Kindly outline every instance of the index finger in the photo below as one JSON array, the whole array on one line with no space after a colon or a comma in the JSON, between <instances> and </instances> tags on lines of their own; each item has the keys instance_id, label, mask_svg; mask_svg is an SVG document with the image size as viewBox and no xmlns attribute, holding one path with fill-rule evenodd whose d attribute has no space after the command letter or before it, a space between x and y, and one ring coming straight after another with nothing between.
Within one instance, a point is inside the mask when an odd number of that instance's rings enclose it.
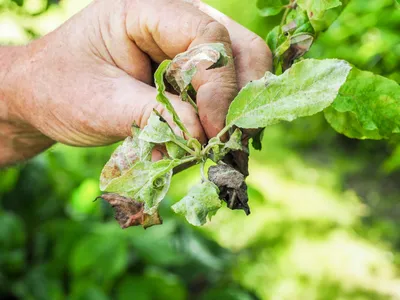
<instances>
[{"instance_id":1,"label":"index finger","mask_svg":"<svg viewBox=\"0 0 400 300\"><path fill-rule=\"evenodd\" d=\"M228 29L231 38L233 55L235 59L235 66L236 70L239 89L246 85L249 81L259 79L268 71L272 71L273 66L272 53L264 40L259 36L231 19L219 11L199 0L191 0L192 4L199 9L209 15L222 24Z\"/></svg>"}]
</instances>

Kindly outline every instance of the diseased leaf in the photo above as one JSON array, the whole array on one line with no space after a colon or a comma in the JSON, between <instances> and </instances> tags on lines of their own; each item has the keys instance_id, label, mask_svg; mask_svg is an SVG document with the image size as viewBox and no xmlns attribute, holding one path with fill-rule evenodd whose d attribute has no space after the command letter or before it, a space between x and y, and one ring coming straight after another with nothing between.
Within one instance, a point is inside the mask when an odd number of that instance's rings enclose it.
<instances>
[{"instance_id":1,"label":"diseased leaf","mask_svg":"<svg viewBox=\"0 0 400 300\"><path fill-rule=\"evenodd\" d=\"M285 5L289 4L289 0L257 0L257 7L261 16L273 16L278 14L283 10Z\"/></svg>"},{"instance_id":2,"label":"diseased leaf","mask_svg":"<svg viewBox=\"0 0 400 300\"><path fill-rule=\"evenodd\" d=\"M225 148L232 150L242 150L242 142L241 144L242 133L240 129L238 128L236 128L232 135L230 137L228 141L225 145Z\"/></svg>"},{"instance_id":3,"label":"diseased leaf","mask_svg":"<svg viewBox=\"0 0 400 300\"><path fill-rule=\"evenodd\" d=\"M222 43L210 43L208 44L202 44L194 47L183 53L177 55L168 66L166 73L166 79L176 91L187 96L187 90L194 76L197 72L197 68L200 63L209 63L210 65L208 69L218 68L227 65L229 59L224 46Z\"/></svg>"},{"instance_id":4,"label":"diseased leaf","mask_svg":"<svg viewBox=\"0 0 400 300\"><path fill-rule=\"evenodd\" d=\"M242 128L259 128L278 123L281 121L291 121L300 117L313 115L321 111L330 105L336 97L339 90L345 81L351 68L349 64L341 60L331 59L323 60L307 59L295 64L288 70L280 76L276 76L269 72L260 80L253 81L244 87L232 103L229 109L226 122L230 126L235 125Z\"/></svg>"},{"instance_id":5,"label":"diseased leaf","mask_svg":"<svg viewBox=\"0 0 400 300\"><path fill-rule=\"evenodd\" d=\"M180 164L180 160L169 160L165 159L155 162L139 162L134 165L126 172L121 176L112 180L104 191L111 193L116 193L125 197L131 198L137 201L145 203L144 212L151 215L157 210L158 205L164 198L169 188L173 168Z\"/></svg>"},{"instance_id":6,"label":"diseased leaf","mask_svg":"<svg viewBox=\"0 0 400 300\"><path fill-rule=\"evenodd\" d=\"M293 64L297 58L301 57L307 52L308 52L313 43L314 39L313 35L306 33L301 33L295 35L290 38L290 46L287 50L283 55L283 60L282 67L283 71L284 71L290 68Z\"/></svg>"},{"instance_id":7,"label":"diseased leaf","mask_svg":"<svg viewBox=\"0 0 400 300\"><path fill-rule=\"evenodd\" d=\"M141 132L138 139L145 141L153 143L160 144L172 141L174 141L176 136L175 135L169 126L166 122L161 120L159 116L153 112L148 120L147 124Z\"/></svg>"},{"instance_id":8,"label":"diseased leaf","mask_svg":"<svg viewBox=\"0 0 400 300\"><path fill-rule=\"evenodd\" d=\"M351 138L368 139L378 139L390 137L392 134L400 132L400 85L393 81L384 77L365 71L361 71L353 68L346 82L341 88L337 97L333 103L330 109L325 111L325 116L333 128L337 131Z\"/></svg>"},{"instance_id":9,"label":"diseased leaf","mask_svg":"<svg viewBox=\"0 0 400 300\"><path fill-rule=\"evenodd\" d=\"M144 214L144 203L135 201L135 200L112 193L108 193L98 197L108 201L115 211L115 218L123 229L134 226L142 225L144 229L145 229L154 225L158 225L162 224L162 220L157 210L153 215Z\"/></svg>"},{"instance_id":10,"label":"diseased leaf","mask_svg":"<svg viewBox=\"0 0 400 300\"><path fill-rule=\"evenodd\" d=\"M229 139L227 143L222 143L218 138L214 138L210 140L210 143L219 143L212 147L212 159L215 163L219 161L227 155L230 151L235 150L237 151L242 150L242 141L241 143L242 134L241 130L237 127L236 129Z\"/></svg>"},{"instance_id":11,"label":"diseased leaf","mask_svg":"<svg viewBox=\"0 0 400 300\"><path fill-rule=\"evenodd\" d=\"M175 213L185 216L189 223L195 226L200 226L206 224L207 218L211 218L221 206L221 201L218 195L219 191L216 185L209 181L206 181L202 183L195 186L189 191L188 195L172 206Z\"/></svg>"},{"instance_id":12,"label":"diseased leaf","mask_svg":"<svg viewBox=\"0 0 400 300\"><path fill-rule=\"evenodd\" d=\"M211 166L208 171L208 176L209 180L213 182L219 189L219 197L226 202L229 208L233 210L238 209L244 210L247 216L250 214L250 209L248 203L247 186L245 182L245 176L240 172L231 166L227 164L219 162L216 166Z\"/></svg>"},{"instance_id":13,"label":"diseased leaf","mask_svg":"<svg viewBox=\"0 0 400 300\"><path fill-rule=\"evenodd\" d=\"M133 127L132 129L133 137L126 138L124 142L115 150L110 159L106 164L103 169L100 178L100 189L105 190L108 184L115 178L119 177L131 168L136 162L141 161L147 161L151 159L151 153L154 145L148 142L144 141L138 139L138 135L141 129Z\"/></svg>"},{"instance_id":14,"label":"diseased leaf","mask_svg":"<svg viewBox=\"0 0 400 300\"><path fill-rule=\"evenodd\" d=\"M158 94L157 94L156 98L158 102L164 105L168 112L172 115L174 123L181 129L184 133L189 134L188 130L186 128L171 103L167 97L165 93L166 89L164 81L164 77L165 73L171 62L170 60L164 60L159 66L156 71L154 75L154 78Z\"/></svg>"},{"instance_id":15,"label":"diseased leaf","mask_svg":"<svg viewBox=\"0 0 400 300\"><path fill-rule=\"evenodd\" d=\"M150 161L153 148L154 148L154 144L140 139L139 138L141 131L140 127L132 126L132 137L137 141L137 145L133 145L131 146L137 148L138 155L140 161Z\"/></svg>"}]
</instances>

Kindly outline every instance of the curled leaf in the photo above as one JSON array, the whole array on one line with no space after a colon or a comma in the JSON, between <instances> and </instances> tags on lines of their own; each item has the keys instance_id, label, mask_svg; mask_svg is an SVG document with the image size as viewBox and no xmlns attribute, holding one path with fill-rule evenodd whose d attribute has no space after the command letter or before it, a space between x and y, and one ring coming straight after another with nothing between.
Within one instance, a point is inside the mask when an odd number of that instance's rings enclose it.
<instances>
[{"instance_id":1,"label":"curled leaf","mask_svg":"<svg viewBox=\"0 0 400 300\"><path fill-rule=\"evenodd\" d=\"M115 212L115 218L123 229L134 226L142 225L144 229L145 229L154 225L158 225L162 224L162 220L158 212L158 211L151 215L144 213L144 203L135 201L135 200L112 193L108 193L98 197L103 199L109 203L114 208Z\"/></svg>"},{"instance_id":2,"label":"curled leaf","mask_svg":"<svg viewBox=\"0 0 400 300\"><path fill-rule=\"evenodd\" d=\"M178 93L184 94L187 90L194 76L198 70L198 65L201 63L209 63L208 69L218 68L227 65L229 58L226 52L224 45L220 43L211 43L207 44L202 44L194 47L183 53L176 56L169 65L166 74L166 79Z\"/></svg>"},{"instance_id":3,"label":"curled leaf","mask_svg":"<svg viewBox=\"0 0 400 300\"><path fill-rule=\"evenodd\" d=\"M173 118L174 123L181 129L184 133L189 134L189 133L185 126L166 95L166 87L164 81L164 77L165 73L171 62L170 60L164 60L159 66L156 71L154 75L155 85L156 83L157 93L156 100L164 106L171 115Z\"/></svg>"},{"instance_id":4,"label":"curled leaf","mask_svg":"<svg viewBox=\"0 0 400 300\"><path fill-rule=\"evenodd\" d=\"M213 182L218 188L220 192L219 197L226 202L229 208L233 210L238 209L244 210L247 215L251 214L250 213L250 209L248 205L247 186L245 182L245 177L242 173L230 166L224 163L220 163L215 166L211 166L208 171L209 180Z\"/></svg>"},{"instance_id":5,"label":"curled leaf","mask_svg":"<svg viewBox=\"0 0 400 300\"><path fill-rule=\"evenodd\" d=\"M209 217L209 220L216 212L221 206L221 202L218 195L219 190L216 185L208 181L207 181L195 186L189 191L188 195L172 206L175 213L185 216L188 222L193 225L198 226L204 225Z\"/></svg>"}]
</instances>

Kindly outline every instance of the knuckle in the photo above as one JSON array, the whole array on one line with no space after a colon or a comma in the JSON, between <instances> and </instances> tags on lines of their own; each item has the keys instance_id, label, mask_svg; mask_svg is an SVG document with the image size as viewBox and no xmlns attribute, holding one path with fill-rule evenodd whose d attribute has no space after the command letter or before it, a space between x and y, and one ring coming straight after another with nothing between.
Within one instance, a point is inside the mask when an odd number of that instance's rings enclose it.
<instances>
[{"instance_id":1,"label":"knuckle","mask_svg":"<svg viewBox=\"0 0 400 300\"><path fill-rule=\"evenodd\" d=\"M208 38L222 42L226 43L230 43L230 38L228 30L220 23L213 19L209 18L209 20L207 17L207 21L202 23L199 27L197 33Z\"/></svg>"},{"instance_id":2,"label":"knuckle","mask_svg":"<svg viewBox=\"0 0 400 300\"><path fill-rule=\"evenodd\" d=\"M261 54L261 53L267 57L271 57L272 55L272 54L268 46L264 40L259 36L257 35L255 35L251 37L249 44L250 48L254 51Z\"/></svg>"}]
</instances>

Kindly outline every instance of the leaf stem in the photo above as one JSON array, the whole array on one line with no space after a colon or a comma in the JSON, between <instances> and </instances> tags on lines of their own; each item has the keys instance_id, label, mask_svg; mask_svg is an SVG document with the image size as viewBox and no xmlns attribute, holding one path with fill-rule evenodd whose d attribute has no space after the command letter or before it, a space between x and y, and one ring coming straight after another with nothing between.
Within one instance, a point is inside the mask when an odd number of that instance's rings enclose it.
<instances>
[{"instance_id":1,"label":"leaf stem","mask_svg":"<svg viewBox=\"0 0 400 300\"><path fill-rule=\"evenodd\" d=\"M207 181L207 178L205 176L205 160L203 160L201 164L200 170L202 179L203 181Z\"/></svg>"},{"instance_id":2,"label":"leaf stem","mask_svg":"<svg viewBox=\"0 0 400 300\"><path fill-rule=\"evenodd\" d=\"M221 139L221 138L225 133L229 131L229 130L233 125L231 124L226 125L218 134L217 137L219 139Z\"/></svg>"},{"instance_id":3,"label":"leaf stem","mask_svg":"<svg viewBox=\"0 0 400 300\"><path fill-rule=\"evenodd\" d=\"M178 140L176 138L173 142L180 147L193 156L196 157L198 156L195 151L190 148Z\"/></svg>"},{"instance_id":4,"label":"leaf stem","mask_svg":"<svg viewBox=\"0 0 400 300\"><path fill-rule=\"evenodd\" d=\"M281 24L280 22L280 27L281 27L285 25L285 22L291 8L290 4L289 6L288 4L287 6L282 17Z\"/></svg>"}]
</instances>

